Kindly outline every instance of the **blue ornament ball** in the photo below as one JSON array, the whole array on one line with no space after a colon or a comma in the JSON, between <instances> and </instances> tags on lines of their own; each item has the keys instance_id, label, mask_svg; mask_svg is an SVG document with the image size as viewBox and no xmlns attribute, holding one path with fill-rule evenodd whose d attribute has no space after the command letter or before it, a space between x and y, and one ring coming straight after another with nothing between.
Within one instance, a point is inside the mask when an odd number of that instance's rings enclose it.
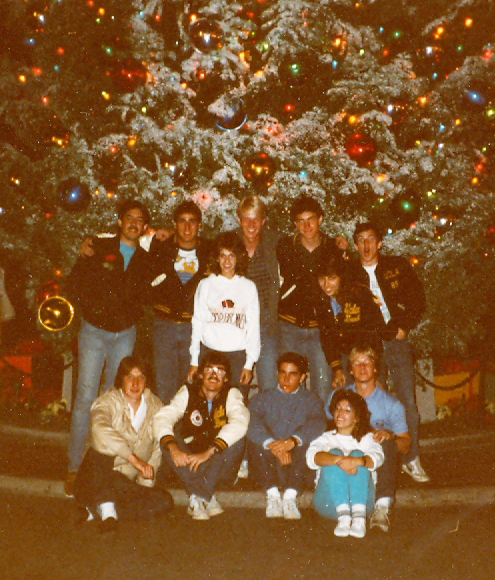
<instances>
[{"instance_id":1,"label":"blue ornament ball","mask_svg":"<svg viewBox=\"0 0 495 580\"><path fill-rule=\"evenodd\" d=\"M238 129L244 125L247 119L247 114L245 109L243 99L234 99L226 105L223 114L215 115L215 124L217 128L224 130L234 130Z\"/></svg>"},{"instance_id":2,"label":"blue ornament ball","mask_svg":"<svg viewBox=\"0 0 495 580\"><path fill-rule=\"evenodd\" d=\"M85 210L88 206L91 200L91 194L88 186L79 182L76 178L69 178L61 183L58 189L60 206L65 210L69 212L79 212Z\"/></svg>"}]
</instances>

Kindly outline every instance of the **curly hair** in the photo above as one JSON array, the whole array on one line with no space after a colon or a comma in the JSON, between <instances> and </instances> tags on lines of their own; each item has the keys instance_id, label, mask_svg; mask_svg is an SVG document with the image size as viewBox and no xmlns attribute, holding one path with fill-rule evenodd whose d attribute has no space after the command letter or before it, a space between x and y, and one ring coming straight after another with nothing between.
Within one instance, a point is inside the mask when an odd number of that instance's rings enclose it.
<instances>
[{"instance_id":1,"label":"curly hair","mask_svg":"<svg viewBox=\"0 0 495 580\"><path fill-rule=\"evenodd\" d=\"M231 375L231 369L230 362L225 353L217 351L212 350L207 352L201 360L199 364L198 370L195 379L196 385L201 385L203 377L205 367L210 366L216 366L220 365L224 367L226 371L226 376L227 382L230 381Z\"/></svg>"},{"instance_id":2,"label":"curly hair","mask_svg":"<svg viewBox=\"0 0 495 580\"><path fill-rule=\"evenodd\" d=\"M373 430L370 424L370 414L366 402L362 396L351 390L342 389L335 392L330 403L329 410L333 417L337 406L342 401L347 401L356 414L356 424L351 435L359 442L363 436Z\"/></svg>"},{"instance_id":3,"label":"curly hair","mask_svg":"<svg viewBox=\"0 0 495 580\"><path fill-rule=\"evenodd\" d=\"M249 262L249 258L244 245L237 234L234 232L223 232L216 237L213 243L211 254L210 271L217 275L221 274L221 269L218 260L220 253L220 251L224 249L234 253L236 256L236 274L243 276L246 274Z\"/></svg>"}]
</instances>

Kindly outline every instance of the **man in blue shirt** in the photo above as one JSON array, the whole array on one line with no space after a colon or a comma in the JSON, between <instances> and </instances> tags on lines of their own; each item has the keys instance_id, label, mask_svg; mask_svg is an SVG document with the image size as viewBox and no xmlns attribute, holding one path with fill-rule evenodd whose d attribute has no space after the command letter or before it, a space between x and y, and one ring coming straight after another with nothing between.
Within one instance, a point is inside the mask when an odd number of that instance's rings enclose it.
<instances>
[{"instance_id":1,"label":"man in blue shirt","mask_svg":"<svg viewBox=\"0 0 495 580\"><path fill-rule=\"evenodd\" d=\"M350 371L356 382L347 388L356 392L364 398L366 402L371 415L370 423L374 430L374 438L382 445L385 457L384 464L377 471L375 509L371 519L370 528L377 527L387 533L389 526L389 511L394 502L397 483L398 466L402 455L408 453L411 447L411 437L408 431L404 406L396 398L381 388L376 382L378 371L378 358L374 350L366 345L353 347L349 356Z\"/></svg>"}]
</instances>

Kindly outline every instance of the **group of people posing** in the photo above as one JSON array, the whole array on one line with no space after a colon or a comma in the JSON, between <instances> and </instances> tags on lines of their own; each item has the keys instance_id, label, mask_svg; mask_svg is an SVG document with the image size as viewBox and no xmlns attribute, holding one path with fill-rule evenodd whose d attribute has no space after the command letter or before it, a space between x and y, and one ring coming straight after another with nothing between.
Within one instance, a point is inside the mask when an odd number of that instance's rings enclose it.
<instances>
[{"instance_id":1,"label":"group of people posing","mask_svg":"<svg viewBox=\"0 0 495 580\"><path fill-rule=\"evenodd\" d=\"M189 200L178 205L174 213L174 229L143 237L151 220L147 208L139 201L124 202L118 215L118 235L87 239L68 281L69 296L83 313L78 341L79 361L75 401L72 414L66 494L73 495L109 528L117 521L116 505L136 499L129 511L136 514L171 508L172 500L162 489L149 489L156 476L157 462L177 472L190 498L188 511L194 519L207 519L223 511L213 492L220 481L234 481L243 457L248 457L249 473L267 493L266 517L300 518L296 497L307 484L309 468L318 471L314 508L325 517L338 517L336 535L364 536L366 513L373 509L371 524L388 531L388 512L394 501L398 465L417 481L429 481L419 461L418 429L413 360L407 334L419 321L426 305L422 284L405 258L381 255L382 237L373 223L357 224L353 241L360 260L344 260L345 237L330 238L320 230L325 214L317 201L304 195L295 200L290 210L296 234L282 237L267 224L264 203L256 196L248 196L238 205L239 230L219 234L213 242L199 236L202 216L198 206ZM145 303L153 308L153 357L156 396L144 387L148 372L144 363L132 358L138 323ZM255 367L259 393L247 403ZM385 391L388 371L398 400ZM327 418L333 418L336 429L325 433ZM91 447L84 456L87 434L91 434ZM310 391L304 384L309 371ZM97 400L101 381L104 394Z\"/></svg>"}]
</instances>

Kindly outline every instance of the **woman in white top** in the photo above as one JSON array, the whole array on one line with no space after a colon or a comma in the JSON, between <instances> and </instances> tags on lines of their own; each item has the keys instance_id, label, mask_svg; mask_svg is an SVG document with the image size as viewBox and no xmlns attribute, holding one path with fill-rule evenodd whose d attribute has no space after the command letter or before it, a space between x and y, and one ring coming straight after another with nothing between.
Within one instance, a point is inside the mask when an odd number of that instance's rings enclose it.
<instances>
[{"instance_id":1,"label":"woman in white top","mask_svg":"<svg viewBox=\"0 0 495 580\"><path fill-rule=\"evenodd\" d=\"M313 497L313 506L322 517L339 520L333 534L340 537L351 536L359 538L364 537L366 530L366 513L374 507L374 485L371 473L383 464L384 456L381 445L374 440L374 435L370 423L370 414L365 400L352 390L340 390L335 392L329 407L337 428L325 433L311 443L306 454L308 466L312 469L318 470L317 477L317 484Z\"/></svg>"},{"instance_id":2,"label":"woman in white top","mask_svg":"<svg viewBox=\"0 0 495 580\"><path fill-rule=\"evenodd\" d=\"M233 386L239 386L246 396L252 377L252 371L260 353L260 314L258 294L255 283L244 277L248 263L248 257L244 246L237 234L233 232L220 233L214 241L210 268L211 274L200 282L195 294L190 353L191 363L187 381L192 382L197 371L199 361L209 349L225 353L231 364Z\"/></svg>"}]
</instances>

